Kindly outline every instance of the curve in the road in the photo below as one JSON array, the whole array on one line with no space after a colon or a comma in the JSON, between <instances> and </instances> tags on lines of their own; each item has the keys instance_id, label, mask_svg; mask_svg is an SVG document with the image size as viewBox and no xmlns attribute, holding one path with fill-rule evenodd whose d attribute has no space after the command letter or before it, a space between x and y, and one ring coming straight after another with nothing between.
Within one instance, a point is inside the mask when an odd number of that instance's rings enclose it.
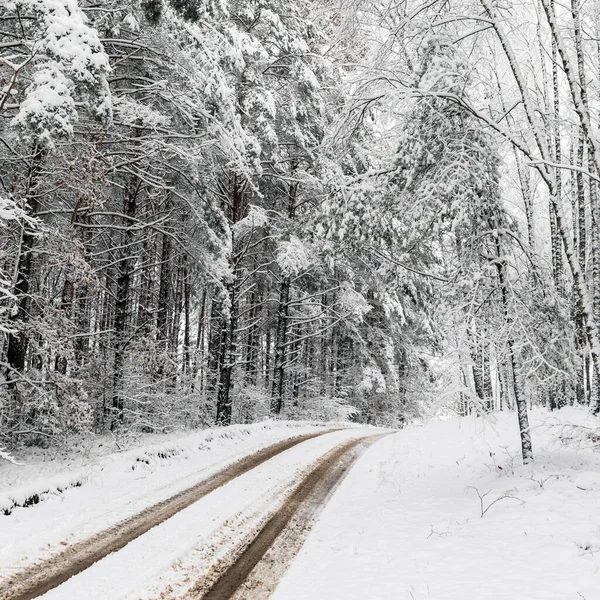
<instances>
[{"instance_id":1,"label":"curve in the road","mask_svg":"<svg viewBox=\"0 0 600 600\"><path fill-rule=\"evenodd\" d=\"M390 434L389 433L351 440L331 450L306 477L281 507L270 519L253 540L224 572L207 592L198 591L194 597L199 600L229 600L235 597L238 590L243 584L247 585L249 576L281 536L287 533L288 541L282 546L283 552L277 552L276 562L289 564L294 556L286 556L286 552L295 554L309 530L311 521L322 508L327 498L344 477L361 453L376 441ZM269 590L267 586L257 597L266 598ZM290 528L291 521L297 518L297 522Z\"/></svg>"},{"instance_id":2,"label":"curve in the road","mask_svg":"<svg viewBox=\"0 0 600 600\"><path fill-rule=\"evenodd\" d=\"M218 488L283 452L302 442L335 431L330 429L288 439L269 446L232 464L216 474L162 502L156 504L89 539L76 543L53 557L26 569L16 574L0 587L0 600L32 600L54 588L111 553L119 550L135 539Z\"/></svg>"}]
</instances>

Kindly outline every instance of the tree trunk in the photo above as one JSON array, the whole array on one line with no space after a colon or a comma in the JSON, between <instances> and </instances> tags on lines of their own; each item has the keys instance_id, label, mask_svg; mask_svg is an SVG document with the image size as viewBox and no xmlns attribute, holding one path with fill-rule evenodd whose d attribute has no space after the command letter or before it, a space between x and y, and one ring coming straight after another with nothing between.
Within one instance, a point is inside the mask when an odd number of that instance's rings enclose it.
<instances>
[{"instance_id":1,"label":"tree trunk","mask_svg":"<svg viewBox=\"0 0 600 600\"><path fill-rule=\"evenodd\" d=\"M560 100L557 55L556 43L553 39L551 52L552 60L552 75L553 97L554 123L554 160L556 164L561 164L562 160L560 120ZM550 205L550 212L549 216L551 235L552 271L556 290L561 294L564 292L563 285L563 275L562 252L560 240L557 229L556 218ZM555 171L555 186L556 201L562 205L562 170L558 167Z\"/></svg>"},{"instance_id":2,"label":"tree trunk","mask_svg":"<svg viewBox=\"0 0 600 600\"><path fill-rule=\"evenodd\" d=\"M284 276L281 284L275 344L273 383L271 401L271 413L277 415L281 413L284 403L285 371L285 365L289 315L289 307L291 280L289 276Z\"/></svg>"},{"instance_id":3,"label":"tree trunk","mask_svg":"<svg viewBox=\"0 0 600 600\"><path fill-rule=\"evenodd\" d=\"M600 316L600 211L597 184L592 178L588 178L588 193L591 216L591 237L592 280L593 296L592 300L594 316L597 323ZM579 0L571 0L571 8L574 25L574 36L577 60L580 94L584 111L589 115L588 87L585 72L585 61L582 42L582 37ZM589 355L585 349L585 357L586 371L588 383L588 401L594 406L596 411L600 410L600 374L594 365L594 383L592 387L589 375ZM594 149L590 139L587 146L588 171L598 173L598 166L595 162ZM592 388L595 392L596 397L592 398ZM579 159L583 162L582 155ZM578 194L581 200L581 193Z\"/></svg>"},{"instance_id":4,"label":"tree trunk","mask_svg":"<svg viewBox=\"0 0 600 600\"><path fill-rule=\"evenodd\" d=\"M157 332L157 339L161 345L160 347L163 352L166 350L166 344L169 337L169 321L171 304L170 301L170 293L172 284L171 279L172 255L172 244L170 236L164 232L162 238L162 242L160 266L159 287L156 322ZM165 369L163 364L159 368L161 372Z\"/></svg>"},{"instance_id":5,"label":"tree trunk","mask_svg":"<svg viewBox=\"0 0 600 600\"><path fill-rule=\"evenodd\" d=\"M234 276L234 281L228 286L230 305L230 314L224 330L222 334L222 347L219 374L216 423L219 425L227 425L231 424L232 412L232 406L231 393L233 381L232 377L237 355L237 340L238 306L236 278Z\"/></svg>"},{"instance_id":6,"label":"tree trunk","mask_svg":"<svg viewBox=\"0 0 600 600\"><path fill-rule=\"evenodd\" d=\"M111 430L115 430L118 426L124 422L124 367L126 351L128 343L128 314L132 267L131 248L135 234L130 219L135 217L137 208L137 198L141 188L141 181L137 180L126 192L124 198L123 212L125 216L122 220L124 228L121 242L122 250L121 260L119 261L116 291L114 330L114 346L112 396L112 410L110 426Z\"/></svg>"},{"instance_id":7,"label":"tree trunk","mask_svg":"<svg viewBox=\"0 0 600 600\"><path fill-rule=\"evenodd\" d=\"M513 390L517 410L520 433L522 457L524 465L533 462L534 458L532 448L531 435L529 425L527 404L519 389L518 380L516 373L516 359L514 347L514 341L511 334L512 314L509 304L509 297L508 280L506 272L506 265L505 261L502 257L502 246L498 223L491 221L490 226L494 236L496 256L494 263L496 269L500 290L505 321L508 327L509 334L507 340L508 357L511 374L511 386Z\"/></svg>"},{"instance_id":8,"label":"tree trunk","mask_svg":"<svg viewBox=\"0 0 600 600\"><path fill-rule=\"evenodd\" d=\"M237 359L237 343L239 312L239 296L238 291L241 265L244 249L238 248L232 229L232 280L227 286L229 298L229 315L223 335L223 349L221 355L217 402L217 411L216 422L220 425L231 425L232 411L232 405L231 394L233 382L233 372ZM247 180L235 174L232 177L230 213L230 224L235 225L243 218L246 208L246 194Z\"/></svg>"},{"instance_id":9,"label":"tree trunk","mask_svg":"<svg viewBox=\"0 0 600 600\"><path fill-rule=\"evenodd\" d=\"M206 315L207 292L205 287L202 292L202 299L198 314L198 320L195 349L192 368L193 376L192 391L196 386L196 380L200 380L200 391L204 391L204 385L206 368L205 361L205 347Z\"/></svg>"},{"instance_id":10,"label":"tree trunk","mask_svg":"<svg viewBox=\"0 0 600 600\"><path fill-rule=\"evenodd\" d=\"M181 320L184 304L184 270L181 264L177 267L176 276L176 281L175 290L173 301L173 313L169 340L169 356L172 361L178 356L179 341L179 337L181 326Z\"/></svg>"},{"instance_id":11,"label":"tree trunk","mask_svg":"<svg viewBox=\"0 0 600 600\"><path fill-rule=\"evenodd\" d=\"M9 382L15 382L15 373L22 374L25 369L28 345L29 340L27 334L23 329L29 318L29 297L30 285L33 274L33 258L32 253L36 239L33 231L24 223L22 230L22 235L17 262L16 275L13 292L16 299L16 310L11 317L11 325L16 331L8 335L8 344L6 358L9 368L7 378ZM26 202L24 209L29 217L35 217L38 211L39 205L38 201L32 194L35 188L42 160L45 154L43 150L35 148L30 166L24 195Z\"/></svg>"},{"instance_id":12,"label":"tree trunk","mask_svg":"<svg viewBox=\"0 0 600 600\"><path fill-rule=\"evenodd\" d=\"M61 299L60 309L65 319L70 319L72 310L74 295L74 285L67 275L64 282ZM60 348L55 360L55 370L64 376L67 371L67 359L64 353L60 353Z\"/></svg>"},{"instance_id":13,"label":"tree trunk","mask_svg":"<svg viewBox=\"0 0 600 600\"><path fill-rule=\"evenodd\" d=\"M184 268L183 273L184 299L184 344L183 367L183 372L189 376L191 372L191 317L190 296L191 292L190 289L189 274L187 268Z\"/></svg>"}]
</instances>

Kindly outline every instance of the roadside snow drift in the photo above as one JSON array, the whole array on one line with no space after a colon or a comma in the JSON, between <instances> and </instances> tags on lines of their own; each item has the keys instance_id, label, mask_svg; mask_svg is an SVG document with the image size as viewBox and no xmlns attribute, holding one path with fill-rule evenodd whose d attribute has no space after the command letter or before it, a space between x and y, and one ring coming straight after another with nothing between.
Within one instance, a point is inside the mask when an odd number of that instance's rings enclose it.
<instances>
[{"instance_id":1,"label":"roadside snow drift","mask_svg":"<svg viewBox=\"0 0 600 600\"><path fill-rule=\"evenodd\" d=\"M521 466L516 416L510 413L433 422L424 427L411 426L379 442L363 455L330 501L297 558L275 592L271 600L596 600L600 598L600 459L597 434L599 423L584 410L570 408L554 413L535 410L532 416L535 465Z\"/></svg>"}]
</instances>

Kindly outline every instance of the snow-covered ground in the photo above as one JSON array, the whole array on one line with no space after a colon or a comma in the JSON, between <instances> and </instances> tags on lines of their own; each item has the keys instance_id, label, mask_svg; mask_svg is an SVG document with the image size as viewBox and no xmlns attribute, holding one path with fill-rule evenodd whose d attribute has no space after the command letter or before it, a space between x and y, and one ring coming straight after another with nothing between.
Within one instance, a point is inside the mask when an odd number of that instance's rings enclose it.
<instances>
[{"instance_id":1,"label":"snow-covered ground","mask_svg":"<svg viewBox=\"0 0 600 600\"><path fill-rule=\"evenodd\" d=\"M423 427L411 426L377 443L363 455L329 502L294 563L278 587L271 600L600 600L600 455L597 436L584 434L600 430L600 423L584 410L569 408L556 413L534 411L532 417L535 465L520 466L518 431L515 414L507 413L481 418L471 417L431 423ZM572 422L590 429L571 428Z\"/></svg>"},{"instance_id":2,"label":"snow-covered ground","mask_svg":"<svg viewBox=\"0 0 600 600\"><path fill-rule=\"evenodd\" d=\"M553 413L537 410L531 416L536 463L521 466L516 416L512 413L438 421L422 426L412 425L374 444L358 461L328 503L299 554L274 593L272 600L582 600L600 600L600 422L582 409L569 408ZM0 574L5 577L20 566L48 555L62 546L61 542L82 539L194 484L234 461L276 441L318 430L314 424L265 423L158 438L150 446L144 438L140 447L103 456L98 443L82 457L71 455L50 463L30 460L23 466L0 466L0 505L12 513L0 516ZM144 600L182 597L244 538L249 540L319 458L343 441L378 431L352 428L305 441L225 485L45 595L50 600L82 598ZM13 506L33 491L50 490L37 505L26 508Z\"/></svg>"},{"instance_id":3,"label":"snow-covered ground","mask_svg":"<svg viewBox=\"0 0 600 600\"><path fill-rule=\"evenodd\" d=\"M0 582L23 566L51 555L65 545L91 536L199 482L239 459L275 442L336 425L330 424L268 421L261 423L162 436L141 436L132 442L138 447L115 453L115 441L105 437L96 439L84 448L54 457L47 452L33 450L18 458L25 464L17 465L0 461ZM27 507L19 506L37 494L40 503Z\"/></svg>"}]
</instances>

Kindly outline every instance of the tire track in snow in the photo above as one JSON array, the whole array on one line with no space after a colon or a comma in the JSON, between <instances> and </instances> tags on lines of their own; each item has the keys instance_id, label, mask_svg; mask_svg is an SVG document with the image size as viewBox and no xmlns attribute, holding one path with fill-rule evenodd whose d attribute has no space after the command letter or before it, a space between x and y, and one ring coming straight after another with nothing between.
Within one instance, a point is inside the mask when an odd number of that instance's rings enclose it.
<instances>
[{"instance_id":1,"label":"tire track in snow","mask_svg":"<svg viewBox=\"0 0 600 600\"><path fill-rule=\"evenodd\" d=\"M10 577L0 588L0 600L32 600L63 583L109 554L119 550L135 539L218 488L283 452L305 441L331 432L336 430L327 430L295 437L269 446L228 466L218 473L162 502L158 503L106 530L97 534L91 538L76 543L54 556L28 568Z\"/></svg>"},{"instance_id":2,"label":"tire track in snow","mask_svg":"<svg viewBox=\"0 0 600 600\"><path fill-rule=\"evenodd\" d=\"M212 581L202 580L191 593L185 596L185 600L263 600L268 597L302 545L311 527L327 500L343 479L354 463L369 446L392 432L387 432L380 435L364 437L348 441L330 451L302 481L280 508L267 522L247 546L231 557L230 565L215 565Z\"/></svg>"}]
</instances>

